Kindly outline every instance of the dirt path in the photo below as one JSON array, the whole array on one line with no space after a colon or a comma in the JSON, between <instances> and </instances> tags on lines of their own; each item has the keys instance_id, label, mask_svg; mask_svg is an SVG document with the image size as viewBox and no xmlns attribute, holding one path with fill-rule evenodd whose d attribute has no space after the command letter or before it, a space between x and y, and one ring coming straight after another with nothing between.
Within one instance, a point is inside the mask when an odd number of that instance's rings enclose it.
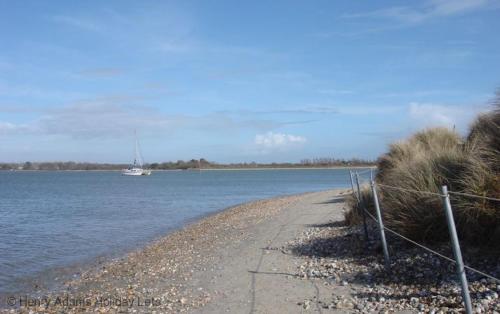
<instances>
[{"instance_id":1,"label":"dirt path","mask_svg":"<svg viewBox=\"0 0 500 314\"><path fill-rule=\"evenodd\" d=\"M297 269L302 262L301 258L283 251L282 248L301 234L312 225L318 225L343 220L342 209L344 205L343 196L336 192L329 191L310 194L302 198L297 202L281 211L273 218L249 228L250 237L239 245L226 249L217 263L218 267L215 272L194 274L193 279L198 285L216 293L216 297L204 307L193 311L197 313L218 313L222 312L235 313L299 313L306 310L314 312L323 312L319 302L311 303L303 300L321 300L324 295L331 296L332 292L341 295L349 296L349 288L341 285L335 286L330 285L326 288L321 283L302 279L297 277Z\"/></svg>"}]
</instances>

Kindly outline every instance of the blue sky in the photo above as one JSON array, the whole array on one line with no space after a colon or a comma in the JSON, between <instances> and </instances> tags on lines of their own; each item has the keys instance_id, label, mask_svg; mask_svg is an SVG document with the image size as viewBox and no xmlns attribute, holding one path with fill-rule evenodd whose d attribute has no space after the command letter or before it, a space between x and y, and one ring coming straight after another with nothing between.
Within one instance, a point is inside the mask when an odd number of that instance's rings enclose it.
<instances>
[{"instance_id":1,"label":"blue sky","mask_svg":"<svg viewBox=\"0 0 500 314\"><path fill-rule=\"evenodd\" d=\"M455 125L460 132L465 132L476 114L486 110L500 83L500 2L484 0L374 1L15 1L0 0L0 161L68 160L103 162L128 162L132 159L134 129L138 130L146 162L198 158L222 162L255 161L296 161L311 157L376 158L392 142L425 127Z\"/></svg>"}]
</instances>

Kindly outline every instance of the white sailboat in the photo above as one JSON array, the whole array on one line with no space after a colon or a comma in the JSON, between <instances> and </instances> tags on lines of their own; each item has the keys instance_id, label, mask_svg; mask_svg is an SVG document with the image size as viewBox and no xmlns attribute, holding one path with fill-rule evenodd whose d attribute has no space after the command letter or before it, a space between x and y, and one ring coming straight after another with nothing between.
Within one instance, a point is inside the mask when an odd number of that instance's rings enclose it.
<instances>
[{"instance_id":1,"label":"white sailboat","mask_svg":"<svg viewBox=\"0 0 500 314\"><path fill-rule=\"evenodd\" d=\"M135 156L133 164L128 167L128 168L123 170L122 173L123 175L132 176L136 176L151 175L151 170L147 169L143 169L143 162L138 141L136 131L135 134Z\"/></svg>"}]
</instances>

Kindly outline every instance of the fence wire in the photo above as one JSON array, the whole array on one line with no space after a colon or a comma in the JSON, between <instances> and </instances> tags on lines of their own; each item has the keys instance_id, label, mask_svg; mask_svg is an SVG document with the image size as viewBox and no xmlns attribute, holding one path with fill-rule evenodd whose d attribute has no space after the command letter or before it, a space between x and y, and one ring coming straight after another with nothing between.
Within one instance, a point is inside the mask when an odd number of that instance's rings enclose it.
<instances>
[{"instance_id":1,"label":"fence wire","mask_svg":"<svg viewBox=\"0 0 500 314\"><path fill-rule=\"evenodd\" d=\"M365 173L369 173L369 172L373 171L373 168L368 168L370 169L366 169L362 171L357 172L359 171L354 172L357 173L359 175L361 175Z\"/></svg>"},{"instance_id":2,"label":"fence wire","mask_svg":"<svg viewBox=\"0 0 500 314\"><path fill-rule=\"evenodd\" d=\"M434 192L417 190L413 189L409 189L398 187L377 183L378 186L400 191L412 193L437 196L444 197L446 196L439 193ZM487 200L500 202L499 198L478 195L469 193L452 191L448 191L448 194L464 196L474 198L483 199ZM358 175L361 184L367 183L371 183L371 178L364 178L360 175L371 171L374 169L369 169L359 172L352 172Z\"/></svg>"},{"instance_id":3,"label":"fence wire","mask_svg":"<svg viewBox=\"0 0 500 314\"><path fill-rule=\"evenodd\" d=\"M402 191L412 193L422 194L436 196L443 197L443 195L442 194L428 191L422 191L410 189L408 189L397 187L392 186L378 183L377 186L384 187L390 189Z\"/></svg>"},{"instance_id":4,"label":"fence wire","mask_svg":"<svg viewBox=\"0 0 500 314\"><path fill-rule=\"evenodd\" d=\"M468 197L484 199L494 201L499 201L500 203L500 199L491 197L483 196L472 194L460 192L449 191L448 193L451 194L464 196Z\"/></svg>"},{"instance_id":5,"label":"fence wire","mask_svg":"<svg viewBox=\"0 0 500 314\"><path fill-rule=\"evenodd\" d=\"M412 243L412 244L421 248L454 264L456 264L455 260L432 249L425 246L402 235L399 233L389 228L384 225L383 229L398 237L403 239L408 242ZM468 270L483 276L500 283L500 279L474 268L464 264L464 268ZM378 224L378 219L373 216L370 212L366 210L366 207L361 209L373 220ZM443 196L437 193L428 192L434 195ZM417 192L422 192L420 191L414 191Z\"/></svg>"},{"instance_id":6,"label":"fence wire","mask_svg":"<svg viewBox=\"0 0 500 314\"><path fill-rule=\"evenodd\" d=\"M419 243L408 238L389 228L385 226L384 225L384 230L385 230L409 242L423 249L440 257L450 262L455 263L457 262L453 259L446 256ZM369 215L371 219L378 223L378 220L365 209L362 209L366 212L365 213Z\"/></svg>"},{"instance_id":7,"label":"fence wire","mask_svg":"<svg viewBox=\"0 0 500 314\"><path fill-rule=\"evenodd\" d=\"M445 195L438 193L427 191L421 191L412 189L408 189L397 187L392 186L378 183L377 185L381 187L412 193L422 194L429 195L437 196L441 197L445 197ZM491 197L483 196L467 193L451 191L448 191L448 194L465 196L474 198L483 199L494 201L500 201L500 199Z\"/></svg>"}]
</instances>

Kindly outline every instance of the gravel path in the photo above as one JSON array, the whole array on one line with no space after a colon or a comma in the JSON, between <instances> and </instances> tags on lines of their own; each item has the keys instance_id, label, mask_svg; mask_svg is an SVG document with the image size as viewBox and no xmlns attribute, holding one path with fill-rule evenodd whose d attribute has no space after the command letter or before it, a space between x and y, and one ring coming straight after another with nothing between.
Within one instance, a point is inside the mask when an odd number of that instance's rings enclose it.
<instances>
[{"instance_id":1,"label":"gravel path","mask_svg":"<svg viewBox=\"0 0 500 314\"><path fill-rule=\"evenodd\" d=\"M315 280L305 280L299 277L298 270L303 261L303 257L290 254L285 250L289 242L298 237L310 227L331 219L342 220L343 197L338 195L342 191L329 191L305 195L272 218L252 227L252 231L242 244L228 250L224 250L218 269L212 273L196 276L201 286L205 286L217 292L218 297L204 307L193 311L197 313L295 313L310 310L321 312L323 307L317 302L313 301L308 305L303 306L304 300L319 300L325 295L330 295L334 293L340 295L349 295L349 288L342 286L338 286L333 289Z\"/></svg>"}]
</instances>

